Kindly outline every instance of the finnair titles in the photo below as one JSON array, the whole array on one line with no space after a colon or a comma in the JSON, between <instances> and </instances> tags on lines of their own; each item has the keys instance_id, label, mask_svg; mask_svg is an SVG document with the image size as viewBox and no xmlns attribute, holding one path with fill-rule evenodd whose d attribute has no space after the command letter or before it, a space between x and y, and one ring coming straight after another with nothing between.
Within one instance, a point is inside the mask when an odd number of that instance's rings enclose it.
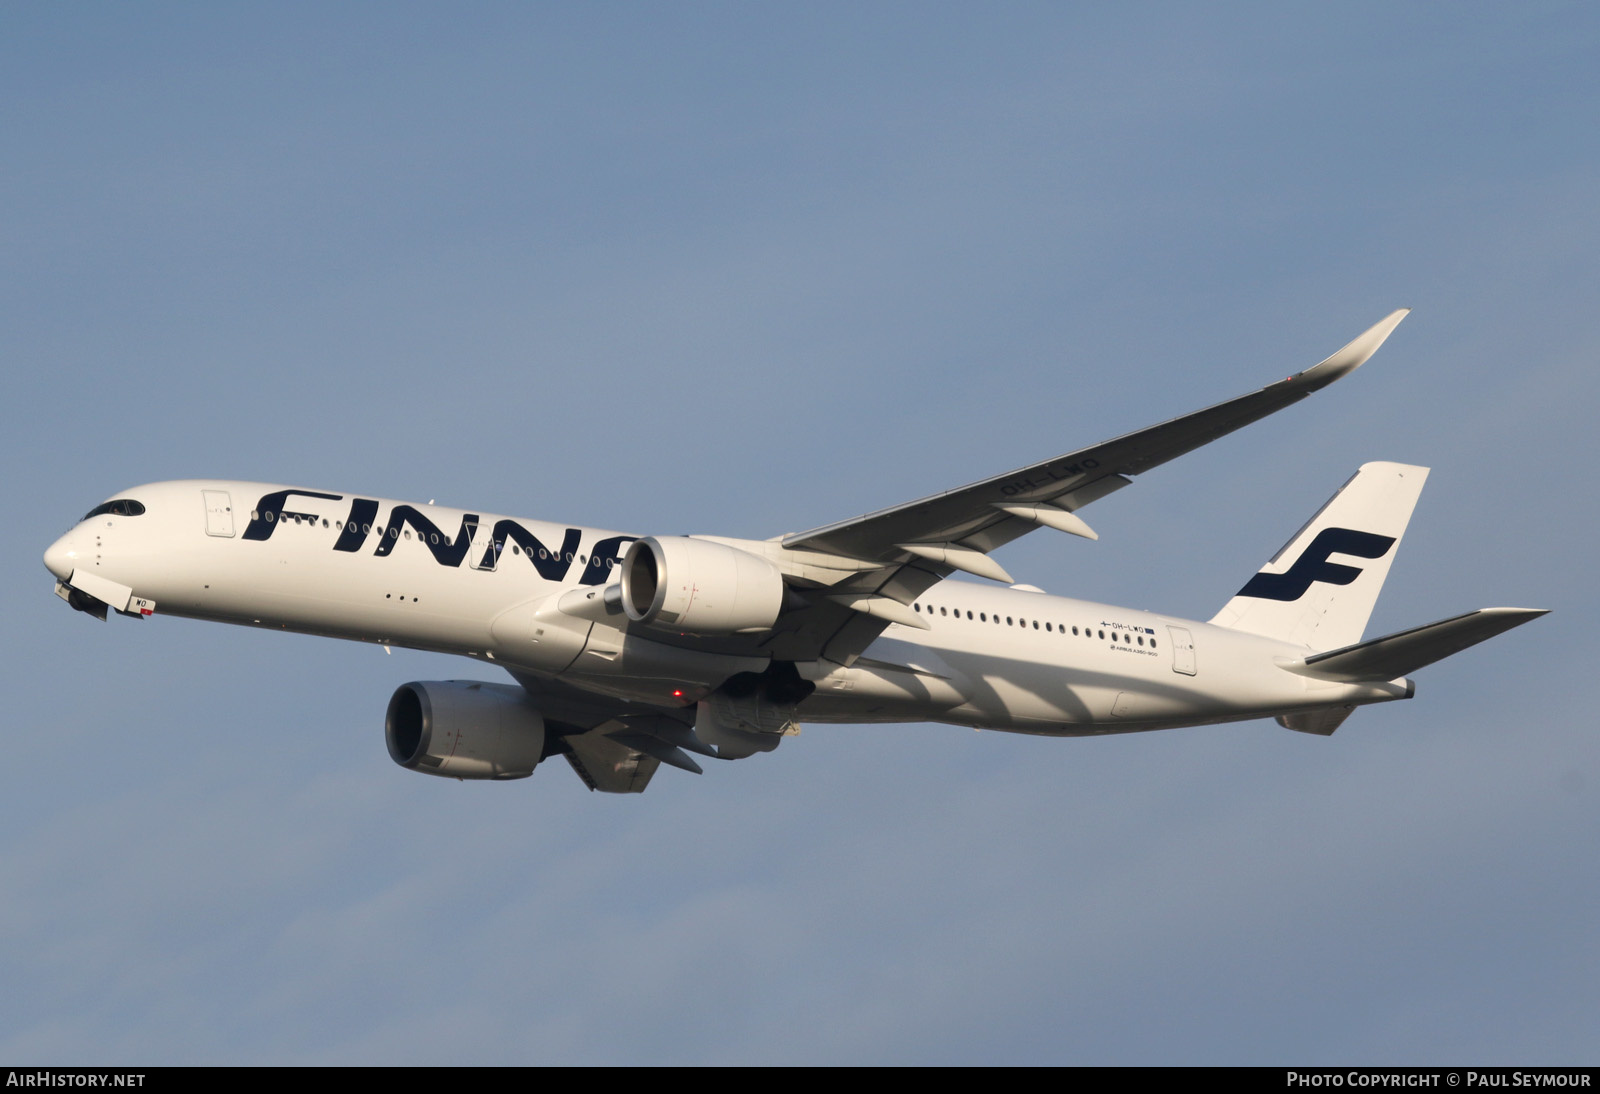
<instances>
[{"instance_id":1,"label":"finnair titles","mask_svg":"<svg viewBox=\"0 0 1600 1094\"><path fill-rule=\"evenodd\" d=\"M700 773L698 757L731 760L774 749L802 723L936 722L1057 737L1140 731L1271 717L1288 729L1328 736L1359 706L1412 697L1414 671L1545 613L1537 609L1485 608L1370 640L1363 633L1429 470L1401 463L1368 462L1206 623L1061 597L1016 582L993 556L1009 542L1040 527L1095 540L1079 511L1155 467L1302 399L1363 365L1408 313L1398 310L1316 366L1250 394L1024 468L853 519L767 540L621 533L296 486L216 480L161 482L123 490L92 510L44 553L61 599L93 617L171 615L461 654L510 675L495 681L412 681L394 691L383 720L390 757L409 770L460 779L519 779L559 754L592 790L641 792L661 764Z\"/></svg>"}]
</instances>

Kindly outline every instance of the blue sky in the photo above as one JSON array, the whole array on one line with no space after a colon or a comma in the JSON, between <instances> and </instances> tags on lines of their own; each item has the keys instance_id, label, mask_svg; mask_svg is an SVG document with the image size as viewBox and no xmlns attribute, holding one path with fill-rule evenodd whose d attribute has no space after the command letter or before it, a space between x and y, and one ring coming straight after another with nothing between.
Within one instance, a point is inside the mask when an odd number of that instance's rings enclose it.
<instances>
[{"instance_id":1,"label":"blue sky","mask_svg":"<svg viewBox=\"0 0 1600 1094\"><path fill-rule=\"evenodd\" d=\"M0 9L0 242L5 686L12 699L0 793L0 1058L18 1062L1593 1063L1600 1021L1600 769L1593 568L1600 238L1600 18L1589 5L679 5L16 6ZM593 796L560 764L515 785L478 786L418 778L392 765L380 741L383 704L398 683L480 672L444 658L166 619L98 625L53 598L39 554L90 505L133 483L201 475L292 482L654 533L773 536L916 497L1242 393L1316 361L1397 305L1417 309L1369 366L1312 400L1154 472L1092 510L1097 544L1041 532L1000 552L1010 572L1049 591L1206 619L1362 461L1391 458L1434 468L1370 633L1496 604L1554 608L1552 616L1419 674L1415 701L1360 712L1328 741L1257 723L1100 740L1043 740L935 726L810 727L775 753L689 775L665 769L642 797Z\"/></svg>"}]
</instances>

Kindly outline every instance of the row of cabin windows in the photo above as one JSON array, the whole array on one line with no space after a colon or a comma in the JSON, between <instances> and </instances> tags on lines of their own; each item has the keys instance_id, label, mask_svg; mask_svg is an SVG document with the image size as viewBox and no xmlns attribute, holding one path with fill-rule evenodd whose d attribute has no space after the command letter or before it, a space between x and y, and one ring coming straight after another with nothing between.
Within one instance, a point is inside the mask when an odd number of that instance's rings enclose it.
<instances>
[{"instance_id":1,"label":"row of cabin windows","mask_svg":"<svg viewBox=\"0 0 1600 1094\"><path fill-rule=\"evenodd\" d=\"M386 530L379 528L380 536L386 534L391 538L399 538L402 532L392 527ZM436 545L442 542L439 533L430 533L429 540ZM359 526L363 535L370 534L373 526L368 523ZM537 556L542 559L550 557L554 553L541 548ZM302 522L302 518L295 514L291 514L283 519L291 519L297 524ZM346 526L346 530L353 533L358 527L353 521ZM447 535L441 538L444 546L451 546L451 538ZM580 554L575 557L581 563L587 564L587 555ZM513 555L520 555L520 547L514 543L511 548ZM264 518L269 522L274 521L275 515L269 511ZM322 528L329 528L330 524L327 518L321 518ZM404 539L412 539L412 532L408 529L403 532ZM615 559L605 559L608 568L615 566ZM567 552L566 561L570 562L574 560L574 553ZM252 520L260 519L258 513L254 511L250 514ZM306 517L306 521L315 524L315 518ZM497 541L496 546L497 550L503 546ZM422 539L420 531L417 538Z\"/></svg>"},{"instance_id":2,"label":"row of cabin windows","mask_svg":"<svg viewBox=\"0 0 1600 1094\"><path fill-rule=\"evenodd\" d=\"M1155 648L1157 644L1154 636L1147 639L1142 635L1132 635L1113 630L1109 636L1109 641ZM1096 629L1074 625L1070 627L1070 635L1108 640L1108 633L1103 629ZM1003 621L1005 625L1041 630L1041 623L1038 619L1030 620L1005 616ZM990 616L985 612L979 612L975 615L971 610L966 610L964 619L1001 624L1002 617L998 615ZM1068 625L1043 621L1042 628L1045 632L1058 633L1064 636L1068 634ZM963 618L962 610L940 606L936 610L941 617ZM933 605L924 606L920 602L912 604L915 611L933 615L936 609Z\"/></svg>"}]
</instances>

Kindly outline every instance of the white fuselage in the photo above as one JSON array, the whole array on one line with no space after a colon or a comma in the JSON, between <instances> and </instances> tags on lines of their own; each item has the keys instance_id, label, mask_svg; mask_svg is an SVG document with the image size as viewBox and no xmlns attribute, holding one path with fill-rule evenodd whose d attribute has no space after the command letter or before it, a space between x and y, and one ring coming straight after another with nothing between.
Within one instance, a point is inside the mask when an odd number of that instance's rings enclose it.
<instances>
[{"instance_id":1,"label":"white fuselage","mask_svg":"<svg viewBox=\"0 0 1600 1094\"><path fill-rule=\"evenodd\" d=\"M735 673L765 668L765 657L708 651L679 636L630 623L620 614L600 623L559 611L554 604L573 589L604 586L633 535L324 491L296 491L268 484L195 480L146 485L115 496L140 502L141 515L99 514L78 524L47 551L46 564L64 583L75 574L92 574L97 588L124 589L153 607L154 612L465 655L615 699L660 706L688 706ZM1306 656L1306 648L1203 623L1021 590L945 580L929 589L913 606L928 631L894 623L849 667L823 661L795 665L817 687L799 708L802 719L829 722L933 721L1040 734L1081 735L1234 720L1407 697L1408 682L1348 684L1316 680L1281 668Z\"/></svg>"}]
</instances>

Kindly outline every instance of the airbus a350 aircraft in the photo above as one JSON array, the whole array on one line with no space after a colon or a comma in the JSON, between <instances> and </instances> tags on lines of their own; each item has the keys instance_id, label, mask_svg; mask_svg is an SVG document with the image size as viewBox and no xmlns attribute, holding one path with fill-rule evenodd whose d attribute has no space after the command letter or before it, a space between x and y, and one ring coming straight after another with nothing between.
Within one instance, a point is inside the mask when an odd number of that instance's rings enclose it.
<instances>
[{"instance_id":1,"label":"airbus a350 aircraft","mask_svg":"<svg viewBox=\"0 0 1600 1094\"><path fill-rule=\"evenodd\" d=\"M120 493L92 510L43 556L64 601L94 616L168 614L459 654L507 669L516 684L437 680L402 684L387 704L386 739L393 760L414 771L463 779L519 779L560 753L593 790L641 792L661 763L699 772L694 755L732 760L773 749L803 721L842 723L925 721L1055 736L1113 733L1272 717L1288 729L1330 735L1357 706L1411 697L1409 673L1545 613L1492 607L1364 642L1361 637L1429 469L1369 462L1207 623L1054 596L1014 583L990 552L1039 527L1096 539L1078 511L1150 469L1302 399L1365 363L1407 314L1398 310L1317 366L1238 399L976 483L815 530L758 541L709 536L639 536L300 487L210 480L155 483ZM959 570L1003 587L946 579Z\"/></svg>"}]
</instances>

